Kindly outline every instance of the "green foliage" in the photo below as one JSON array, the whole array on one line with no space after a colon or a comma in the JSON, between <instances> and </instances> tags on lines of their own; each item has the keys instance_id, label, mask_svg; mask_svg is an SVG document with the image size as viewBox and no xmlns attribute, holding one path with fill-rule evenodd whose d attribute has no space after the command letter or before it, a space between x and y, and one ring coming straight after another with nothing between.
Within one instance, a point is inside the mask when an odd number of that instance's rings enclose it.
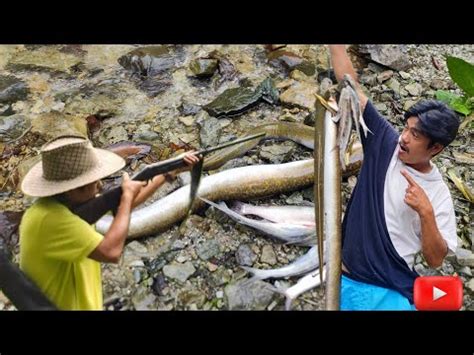
<instances>
[{"instance_id":1,"label":"green foliage","mask_svg":"<svg viewBox=\"0 0 474 355\"><path fill-rule=\"evenodd\" d=\"M470 97L474 96L474 65L463 60L464 59L448 56L446 61L450 75L453 81Z\"/></svg>"},{"instance_id":2,"label":"green foliage","mask_svg":"<svg viewBox=\"0 0 474 355\"><path fill-rule=\"evenodd\" d=\"M456 57L448 56L446 60L448 70L452 80L463 90L465 95L461 96L442 90L438 90L436 93L436 98L441 101L446 103L454 110L466 116L474 111L474 65Z\"/></svg>"}]
</instances>

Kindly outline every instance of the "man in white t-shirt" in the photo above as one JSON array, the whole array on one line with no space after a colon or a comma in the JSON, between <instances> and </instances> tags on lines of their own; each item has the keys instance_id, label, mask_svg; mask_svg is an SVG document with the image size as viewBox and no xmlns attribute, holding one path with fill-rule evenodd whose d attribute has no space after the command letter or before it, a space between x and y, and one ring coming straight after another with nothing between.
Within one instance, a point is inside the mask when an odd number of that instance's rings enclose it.
<instances>
[{"instance_id":1,"label":"man in white t-shirt","mask_svg":"<svg viewBox=\"0 0 474 355\"><path fill-rule=\"evenodd\" d=\"M362 107L364 119L372 134L362 138L364 153L364 162L345 214L342 228L343 244L342 256L343 272L341 287L341 309L356 310L362 309L393 310L413 310L413 283L418 274L413 270L414 256L420 250L431 268L440 266L449 251L455 252L457 241L454 208L449 190L436 167L431 163L431 159L438 154L455 139L459 126L459 120L456 114L443 103L433 100L420 101L405 113L405 127L401 135L380 115L359 87L357 91ZM358 78L343 46L331 45L330 50L336 78L340 81L345 73Z\"/></svg>"}]
</instances>

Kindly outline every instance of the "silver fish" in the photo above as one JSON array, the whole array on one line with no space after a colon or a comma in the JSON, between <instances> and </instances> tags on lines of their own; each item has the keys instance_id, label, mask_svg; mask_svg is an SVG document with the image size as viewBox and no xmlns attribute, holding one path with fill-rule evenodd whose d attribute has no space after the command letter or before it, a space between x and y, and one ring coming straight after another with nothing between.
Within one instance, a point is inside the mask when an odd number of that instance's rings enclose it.
<instances>
[{"instance_id":1,"label":"silver fish","mask_svg":"<svg viewBox=\"0 0 474 355\"><path fill-rule=\"evenodd\" d=\"M321 285L320 272L319 268L316 270L311 272L298 280L296 284L288 288L284 288L273 286L269 286L272 290L286 296L285 309L290 311L292 303L298 296L307 291ZM325 278L323 275L323 282Z\"/></svg>"},{"instance_id":2,"label":"silver fish","mask_svg":"<svg viewBox=\"0 0 474 355\"><path fill-rule=\"evenodd\" d=\"M258 280L263 280L271 278L284 278L294 276L301 275L314 270L318 268L319 260L316 246L312 246L307 253L301 256L291 263L285 266L279 268L271 269L259 269L245 266L241 266L243 269L252 274L252 277L246 282L250 282Z\"/></svg>"},{"instance_id":3,"label":"silver fish","mask_svg":"<svg viewBox=\"0 0 474 355\"><path fill-rule=\"evenodd\" d=\"M230 208L241 215L250 215L257 216L276 223L288 223L305 225L310 226L315 226L314 208L305 206L272 206L260 205L258 206L244 203L239 201L235 201Z\"/></svg>"},{"instance_id":4,"label":"silver fish","mask_svg":"<svg viewBox=\"0 0 474 355\"><path fill-rule=\"evenodd\" d=\"M227 205L223 202L217 204L201 196L200 199L223 212L236 221L240 223L256 229L268 235L288 244L309 245L315 244L315 231L314 226L307 226L288 223L277 223L265 221L260 221L248 218L239 214L227 207Z\"/></svg>"}]
</instances>

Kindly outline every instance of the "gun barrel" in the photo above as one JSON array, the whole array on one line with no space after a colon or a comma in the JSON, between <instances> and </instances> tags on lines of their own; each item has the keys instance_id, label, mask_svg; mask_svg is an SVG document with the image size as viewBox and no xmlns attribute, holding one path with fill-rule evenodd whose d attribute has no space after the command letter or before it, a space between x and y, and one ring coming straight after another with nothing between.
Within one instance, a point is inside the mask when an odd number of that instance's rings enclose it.
<instances>
[{"instance_id":1,"label":"gun barrel","mask_svg":"<svg viewBox=\"0 0 474 355\"><path fill-rule=\"evenodd\" d=\"M195 153L197 155L201 154L205 155L215 151L218 150L237 144L251 140L265 136L267 134L264 132L245 137L228 142L221 145L220 145L206 149L204 149L200 150Z\"/></svg>"}]
</instances>

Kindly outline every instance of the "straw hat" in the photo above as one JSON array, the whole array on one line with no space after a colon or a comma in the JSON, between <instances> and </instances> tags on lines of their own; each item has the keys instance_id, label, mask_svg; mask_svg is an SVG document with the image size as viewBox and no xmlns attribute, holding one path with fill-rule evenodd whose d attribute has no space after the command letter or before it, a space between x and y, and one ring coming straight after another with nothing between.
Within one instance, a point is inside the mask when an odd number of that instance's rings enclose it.
<instances>
[{"instance_id":1,"label":"straw hat","mask_svg":"<svg viewBox=\"0 0 474 355\"><path fill-rule=\"evenodd\" d=\"M42 160L32 167L25 176L21 184L21 189L25 194L36 197L41 197L50 196L65 192L88 184L101 179L119 170L125 166L125 160L116 154L106 150L94 148L89 140L83 137L77 136L61 136L45 144L41 149L41 154Z\"/></svg>"}]
</instances>

